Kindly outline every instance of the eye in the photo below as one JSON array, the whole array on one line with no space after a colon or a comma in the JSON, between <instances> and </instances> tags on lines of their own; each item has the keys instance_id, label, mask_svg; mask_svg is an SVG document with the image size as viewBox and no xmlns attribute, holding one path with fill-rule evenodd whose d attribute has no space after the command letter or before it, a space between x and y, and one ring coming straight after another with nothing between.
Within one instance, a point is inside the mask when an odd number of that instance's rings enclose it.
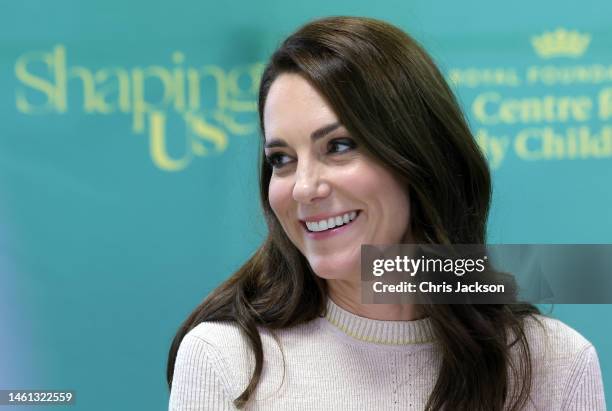
<instances>
[{"instance_id":1,"label":"eye","mask_svg":"<svg viewBox=\"0 0 612 411\"><path fill-rule=\"evenodd\" d=\"M276 152L269 155L265 155L266 162L274 169L280 169L291 161L291 157L281 152Z\"/></svg>"},{"instance_id":2,"label":"eye","mask_svg":"<svg viewBox=\"0 0 612 411\"><path fill-rule=\"evenodd\" d=\"M339 153L343 153L351 150L356 147L356 143L352 139L348 138L340 138L329 141L328 146L328 152L332 154Z\"/></svg>"}]
</instances>

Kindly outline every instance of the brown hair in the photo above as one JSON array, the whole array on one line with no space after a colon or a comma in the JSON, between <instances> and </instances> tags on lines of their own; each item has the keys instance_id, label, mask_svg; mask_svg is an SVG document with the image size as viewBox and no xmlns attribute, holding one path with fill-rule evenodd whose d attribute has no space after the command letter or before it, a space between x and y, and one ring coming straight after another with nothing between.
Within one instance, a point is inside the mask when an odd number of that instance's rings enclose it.
<instances>
[{"instance_id":1,"label":"brown hair","mask_svg":"<svg viewBox=\"0 0 612 411\"><path fill-rule=\"evenodd\" d=\"M272 56L263 73L259 95L259 114L262 136L266 136L263 111L271 83L282 73L299 73L323 95L347 130L367 152L403 181L407 181L411 202L411 228L416 241L434 244L484 244L491 193L491 184L488 166L471 133L453 94L431 58L413 39L396 27L378 20L354 17L330 17L308 23L286 39ZM527 304L465 305L422 305L423 312L432 319L442 357L442 367L427 404L426 410L501 410L505 406L512 410L520 410L526 404L531 384L531 358L523 327L524 317L539 312L535 306ZM244 406L256 388L261 376L263 361L263 349L257 326L279 329L310 321L325 313L326 283L313 273L304 257L286 236L268 202L268 188L272 171L261 154L260 162L260 194L269 234L262 246L240 269L206 298L185 321L174 338L169 356L167 378L171 385L177 351L183 336L202 321L234 321L244 332L255 355L255 368L249 384L235 402L238 407ZM519 364L511 363L510 350L516 344L519 351ZM509 370L520 384L509 394ZM508 335L517 337L509 344Z\"/></svg>"}]
</instances>

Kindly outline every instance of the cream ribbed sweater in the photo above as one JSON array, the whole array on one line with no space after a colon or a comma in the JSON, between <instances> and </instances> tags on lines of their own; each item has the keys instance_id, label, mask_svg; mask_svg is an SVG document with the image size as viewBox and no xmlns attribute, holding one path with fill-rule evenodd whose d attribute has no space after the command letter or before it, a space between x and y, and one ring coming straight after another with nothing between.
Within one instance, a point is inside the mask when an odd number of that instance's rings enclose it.
<instances>
[{"instance_id":1,"label":"cream ribbed sweater","mask_svg":"<svg viewBox=\"0 0 612 411\"><path fill-rule=\"evenodd\" d=\"M428 318L414 321L379 321L359 317L344 310L329 300L327 316L293 328L276 331L281 350L270 331L261 330L264 352L264 370L254 399L245 409L294 411L309 410L423 410L434 385L440 364L431 323ZM232 402L246 386L252 371L253 357L244 338L233 323L201 323L186 335L179 348L169 406L170 411L203 410L235 410ZM533 358L533 382L529 410L572 410L593 411L606 410L598 357L594 348L582 335L557 320L538 315L545 328L540 327L533 319L527 321L526 331Z\"/></svg>"}]
</instances>

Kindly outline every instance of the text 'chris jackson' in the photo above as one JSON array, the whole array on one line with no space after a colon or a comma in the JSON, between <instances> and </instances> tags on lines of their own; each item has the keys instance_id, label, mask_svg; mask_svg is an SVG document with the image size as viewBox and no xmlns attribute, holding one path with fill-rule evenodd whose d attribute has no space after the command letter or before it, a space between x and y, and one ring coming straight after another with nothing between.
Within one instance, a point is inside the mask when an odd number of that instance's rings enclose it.
<instances>
[{"instance_id":1,"label":"text 'chris jackson'","mask_svg":"<svg viewBox=\"0 0 612 411\"><path fill-rule=\"evenodd\" d=\"M414 293L418 292L425 293L505 293L505 286L502 284L481 284L477 282L471 284L456 282L455 284L443 282L440 284L435 284L431 282L412 283L404 281L397 284L385 284L382 282L376 282L372 285L374 293Z\"/></svg>"}]
</instances>

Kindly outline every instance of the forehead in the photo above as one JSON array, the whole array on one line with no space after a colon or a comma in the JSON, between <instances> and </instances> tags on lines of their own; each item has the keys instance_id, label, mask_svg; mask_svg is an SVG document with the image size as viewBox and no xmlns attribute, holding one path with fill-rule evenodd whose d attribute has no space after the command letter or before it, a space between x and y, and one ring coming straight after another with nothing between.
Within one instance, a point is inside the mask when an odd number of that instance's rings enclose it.
<instances>
[{"instance_id":1,"label":"forehead","mask_svg":"<svg viewBox=\"0 0 612 411\"><path fill-rule=\"evenodd\" d=\"M305 79L301 75L293 73L286 73L278 76L271 85L264 108L264 127L266 134L265 139L288 137L288 135L309 134L321 126L338 121L337 116L321 94Z\"/></svg>"}]
</instances>

